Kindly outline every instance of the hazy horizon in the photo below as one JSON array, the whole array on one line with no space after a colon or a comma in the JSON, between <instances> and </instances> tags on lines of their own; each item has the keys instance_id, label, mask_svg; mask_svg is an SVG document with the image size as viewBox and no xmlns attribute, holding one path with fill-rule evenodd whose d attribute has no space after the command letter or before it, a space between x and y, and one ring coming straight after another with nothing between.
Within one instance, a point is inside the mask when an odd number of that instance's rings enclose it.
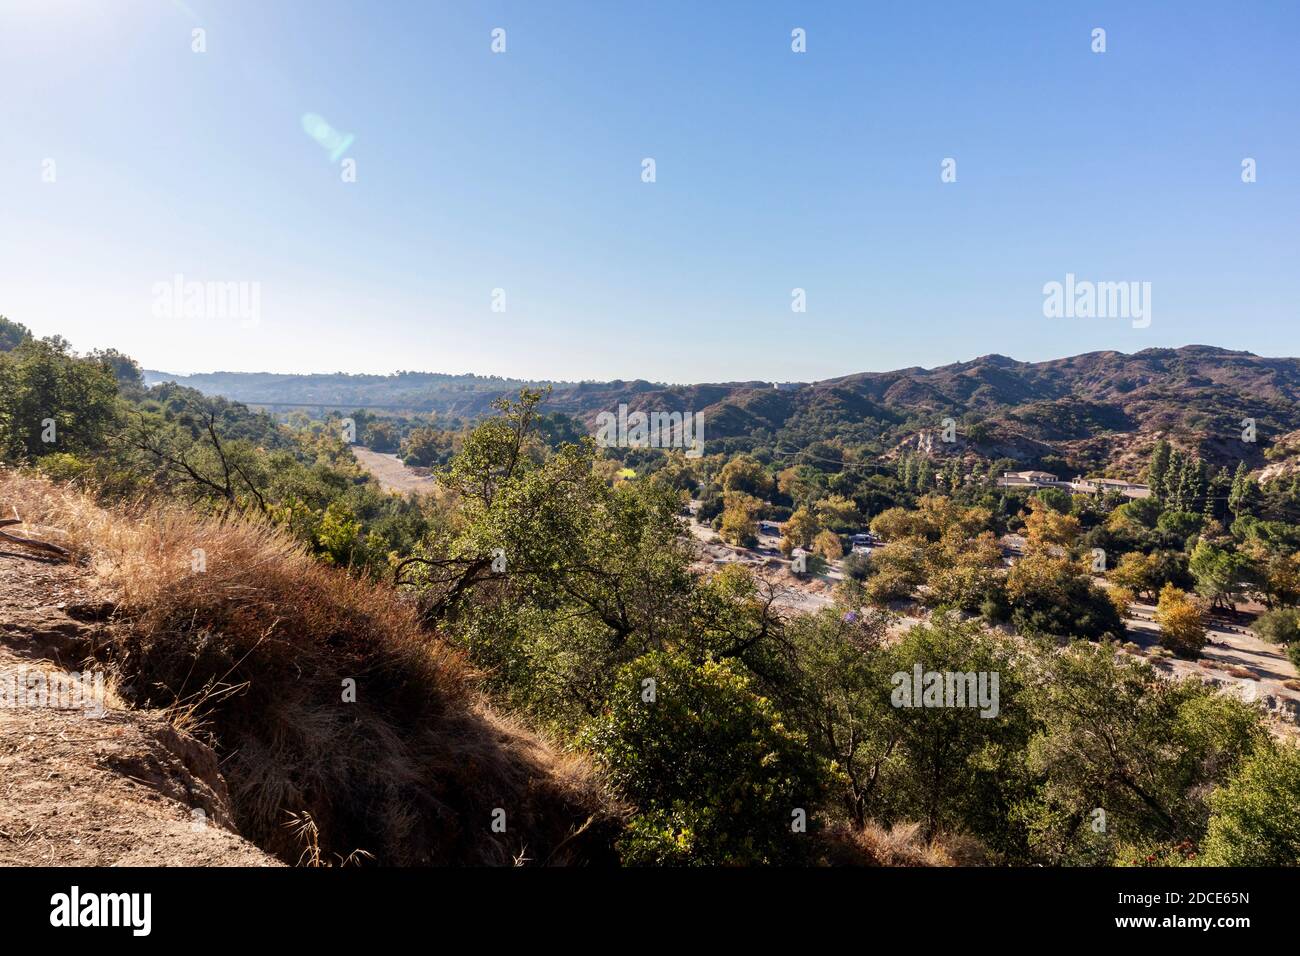
<instances>
[{"instance_id":1,"label":"hazy horizon","mask_svg":"<svg viewBox=\"0 0 1300 956\"><path fill-rule=\"evenodd\" d=\"M304 372L289 372L266 369L216 369L190 372L141 366L148 375L194 377L232 374L281 376L344 375L391 377L402 373L493 378L561 384L579 384L583 382L642 381L669 386L685 386L710 384L723 385L750 382L794 382L811 384L861 374L876 374L894 372L912 368L932 370L954 365L968 364L996 354L1022 364L1034 364L1077 357L1098 352L1113 351L1130 356L1147 349L1136 349L1128 352L1121 350L1094 350L1039 359L1026 359L1000 352L992 352L928 366L914 363L886 368L865 368L814 379L776 379L751 376L747 378L678 381L650 378L646 376L611 376L604 378L566 379L549 376L517 376L477 370L459 371L431 368L396 369L385 372L330 370L320 369ZM1265 359L1300 359L1300 355L1264 354L1247 349L1231 349L1204 342L1191 342L1175 346L1151 346L1145 347L1176 350L1188 348L1207 348L1241 352Z\"/></svg>"}]
</instances>

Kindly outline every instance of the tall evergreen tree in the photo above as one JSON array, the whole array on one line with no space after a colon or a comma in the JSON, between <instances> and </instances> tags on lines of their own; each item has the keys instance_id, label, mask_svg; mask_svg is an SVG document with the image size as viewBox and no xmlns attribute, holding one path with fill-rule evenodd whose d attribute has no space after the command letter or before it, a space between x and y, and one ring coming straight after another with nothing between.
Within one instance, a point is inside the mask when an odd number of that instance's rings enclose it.
<instances>
[{"instance_id":1,"label":"tall evergreen tree","mask_svg":"<svg viewBox=\"0 0 1300 956\"><path fill-rule=\"evenodd\" d=\"M1167 493L1166 481L1170 466L1171 446L1166 440L1161 439L1154 446L1148 468L1148 483L1157 498L1164 498Z\"/></svg>"},{"instance_id":2,"label":"tall evergreen tree","mask_svg":"<svg viewBox=\"0 0 1300 956\"><path fill-rule=\"evenodd\" d=\"M1249 511L1254 501L1256 489L1255 481L1250 478L1249 471L1244 461L1238 464L1232 483L1228 498L1228 509L1234 519Z\"/></svg>"},{"instance_id":3,"label":"tall evergreen tree","mask_svg":"<svg viewBox=\"0 0 1300 956\"><path fill-rule=\"evenodd\" d=\"M933 481L933 468L928 458L921 458L916 470L916 486L915 490L919 493L923 493L931 488Z\"/></svg>"},{"instance_id":4,"label":"tall evergreen tree","mask_svg":"<svg viewBox=\"0 0 1300 956\"><path fill-rule=\"evenodd\" d=\"M1160 489L1158 497L1165 500L1166 504L1174 510L1182 510L1181 492L1182 488L1182 477L1186 462L1186 456L1180 451L1175 449L1171 451L1167 467L1161 478Z\"/></svg>"},{"instance_id":5,"label":"tall evergreen tree","mask_svg":"<svg viewBox=\"0 0 1300 956\"><path fill-rule=\"evenodd\" d=\"M1216 521L1226 514L1225 500L1229 493L1232 483L1226 468L1217 468L1212 470L1206 485L1206 490L1202 512L1206 524L1212 521Z\"/></svg>"}]
</instances>

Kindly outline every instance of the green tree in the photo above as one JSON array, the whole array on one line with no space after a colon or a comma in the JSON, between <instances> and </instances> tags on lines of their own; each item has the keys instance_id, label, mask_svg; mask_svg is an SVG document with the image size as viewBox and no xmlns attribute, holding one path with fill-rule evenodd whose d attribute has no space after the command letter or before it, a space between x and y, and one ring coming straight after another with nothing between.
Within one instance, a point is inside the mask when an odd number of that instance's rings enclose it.
<instances>
[{"instance_id":1,"label":"green tree","mask_svg":"<svg viewBox=\"0 0 1300 956\"><path fill-rule=\"evenodd\" d=\"M602 711L616 668L648 650L699 639L706 613L710 624L744 642L749 619L734 618L725 599L704 601L689 570L693 552L679 522L680 494L671 484L652 480L610 484L594 469L596 449L590 440L548 451L532 433L539 393L525 393L518 402L501 402L499 415L483 422L470 433L438 484L456 504L444 530L396 564L398 584L416 590L427 619L435 621L488 672L491 686L534 717L565 733Z\"/></svg>"},{"instance_id":2,"label":"green tree","mask_svg":"<svg viewBox=\"0 0 1300 956\"><path fill-rule=\"evenodd\" d=\"M846 612L830 607L815 614L797 616L790 622L787 635L797 660L797 675L782 689L791 711L808 731L810 744L826 764L835 768L833 778L841 801L854 825L861 828L874 809L900 737L889 724L889 701L885 690L889 685L889 663L883 650L891 618L883 613Z\"/></svg>"},{"instance_id":3,"label":"green tree","mask_svg":"<svg viewBox=\"0 0 1300 956\"><path fill-rule=\"evenodd\" d=\"M1171 461L1171 447L1168 441L1162 439L1157 441L1153 449L1148 467L1148 475L1147 480L1155 497L1160 498L1166 497L1168 493L1167 482Z\"/></svg>"},{"instance_id":4,"label":"green tree","mask_svg":"<svg viewBox=\"0 0 1300 956\"><path fill-rule=\"evenodd\" d=\"M1246 582L1248 563L1244 557L1236 553L1227 551L1205 540L1200 540L1189 559L1189 569L1195 580L1197 592L1211 602L1212 607L1235 607L1235 601Z\"/></svg>"},{"instance_id":5,"label":"green tree","mask_svg":"<svg viewBox=\"0 0 1300 956\"><path fill-rule=\"evenodd\" d=\"M337 500L330 502L323 514L316 533L316 543L322 558L326 563L346 566L351 563L354 554L358 547L361 536L361 524L343 502Z\"/></svg>"},{"instance_id":6,"label":"green tree","mask_svg":"<svg viewBox=\"0 0 1300 956\"><path fill-rule=\"evenodd\" d=\"M429 427L418 427L411 430L403 445L402 451L405 463L412 466L429 467L445 464L452 452L453 443L451 434Z\"/></svg>"},{"instance_id":7,"label":"green tree","mask_svg":"<svg viewBox=\"0 0 1300 956\"><path fill-rule=\"evenodd\" d=\"M0 352L6 352L15 348L23 342L32 338L30 331L23 325L0 315Z\"/></svg>"},{"instance_id":8,"label":"green tree","mask_svg":"<svg viewBox=\"0 0 1300 956\"><path fill-rule=\"evenodd\" d=\"M1300 609L1292 608L1279 608L1260 614L1256 619L1252 628L1259 637L1272 643L1287 645L1300 640Z\"/></svg>"},{"instance_id":9,"label":"green tree","mask_svg":"<svg viewBox=\"0 0 1300 956\"><path fill-rule=\"evenodd\" d=\"M102 451L108 434L117 422L117 382L110 367L97 361L78 358L63 339L54 338L37 340L27 337L10 350L0 352L0 455L9 462L36 458L55 452L79 454Z\"/></svg>"},{"instance_id":10,"label":"green tree","mask_svg":"<svg viewBox=\"0 0 1300 956\"><path fill-rule=\"evenodd\" d=\"M135 399L143 397L144 378L139 362L113 348L93 350L88 356L90 360L108 367L112 372L118 384L119 390Z\"/></svg>"},{"instance_id":11,"label":"green tree","mask_svg":"<svg viewBox=\"0 0 1300 956\"><path fill-rule=\"evenodd\" d=\"M1006 588L1013 624L1024 634L1045 634L1061 637L1081 637L1096 640L1106 637L1119 638L1126 632L1118 612L1103 590L1075 563L1066 558L1039 552L1027 555L1016 563L1008 574Z\"/></svg>"},{"instance_id":12,"label":"green tree","mask_svg":"<svg viewBox=\"0 0 1300 956\"><path fill-rule=\"evenodd\" d=\"M888 817L920 820L927 839L946 829L974 833L999 850L1013 852L1021 840L1007 824L1005 809L1027 796L1028 779L1024 773L1024 752L1031 730L1027 710L1023 705L1021 668L1010 646L982 630L981 626L938 615L931 623L912 628L889 650L887 667L891 672L890 706L884 713L884 728L878 732L897 739L897 765L889 783L894 792ZM946 686L963 682L967 694L971 688L964 675L974 676L977 690L982 679L987 701L944 697L939 706L916 700L903 687L913 685L918 668L922 675L937 674Z\"/></svg>"},{"instance_id":13,"label":"green tree","mask_svg":"<svg viewBox=\"0 0 1300 956\"><path fill-rule=\"evenodd\" d=\"M1258 496L1258 487L1249 474L1249 469L1244 461L1238 464L1233 478L1228 500L1228 509L1234 519L1251 512Z\"/></svg>"},{"instance_id":14,"label":"green tree","mask_svg":"<svg viewBox=\"0 0 1300 956\"><path fill-rule=\"evenodd\" d=\"M1266 735L1257 712L1239 700L1220 694L1197 678L1170 682L1144 661L1116 654L1114 646L1076 642L1063 652L1039 655L1033 709L1039 728L1029 747L1029 767L1043 781L1036 794L1018 807L1014 815L1029 827L1035 854L1046 863L1111 863L1122 855L1142 854L1201 838L1209 817L1208 795Z\"/></svg>"},{"instance_id":15,"label":"green tree","mask_svg":"<svg viewBox=\"0 0 1300 956\"><path fill-rule=\"evenodd\" d=\"M1223 787L1215 791L1210 800L1212 811L1201 863L1213 866L1300 866L1300 749L1287 741L1262 743Z\"/></svg>"},{"instance_id":16,"label":"green tree","mask_svg":"<svg viewBox=\"0 0 1300 956\"><path fill-rule=\"evenodd\" d=\"M582 738L613 783L638 809L620 846L627 864L741 865L794 862L802 857L808 837L793 827L800 810L807 818L822 796L822 776L803 736L789 727L767 699L757 694L740 665L732 660L696 662L667 653L651 652L620 668L605 713L591 723Z\"/></svg>"}]
</instances>

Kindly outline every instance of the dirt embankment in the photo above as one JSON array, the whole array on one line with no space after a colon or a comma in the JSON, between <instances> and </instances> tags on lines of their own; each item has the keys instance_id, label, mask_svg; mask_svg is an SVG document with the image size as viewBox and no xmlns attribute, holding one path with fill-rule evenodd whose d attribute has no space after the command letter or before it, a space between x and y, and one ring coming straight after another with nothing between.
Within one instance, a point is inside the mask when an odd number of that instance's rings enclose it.
<instances>
[{"instance_id":1,"label":"dirt embankment","mask_svg":"<svg viewBox=\"0 0 1300 956\"><path fill-rule=\"evenodd\" d=\"M493 708L460 652L438 638L390 588L322 565L282 531L252 517L206 518L175 504L108 510L72 486L0 470L0 504L19 509L31 534L67 548L72 563L6 552L0 560L0 648L16 668L40 662L38 675L103 666L109 688L109 719L59 712L32 696L25 675L20 707L9 708L0 745L5 791L0 798L0 859L74 862L88 840L107 863L123 853L157 853L160 861L190 862L203 845L174 840L136 803L158 803L167 826L233 828L280 862L374 862L385 865L611 864L625 811L588 763Z\"/></svg>"},{"instance_id":2,"label":"dirt embankment","mask_svg":"<svg viewBox=\"0 0 1300 956\"><path fill-rule=\"evenodd\" d=\"M105 603L78 568L21 553L18 548L0 548L0 865L155 866L279 866L278 862L234 831L229 793L212 750L175 728L160 712L124 709L109 683L99 684L95 669L83 670L81 663L97 632Z\"/></svg>"}]
</instances>

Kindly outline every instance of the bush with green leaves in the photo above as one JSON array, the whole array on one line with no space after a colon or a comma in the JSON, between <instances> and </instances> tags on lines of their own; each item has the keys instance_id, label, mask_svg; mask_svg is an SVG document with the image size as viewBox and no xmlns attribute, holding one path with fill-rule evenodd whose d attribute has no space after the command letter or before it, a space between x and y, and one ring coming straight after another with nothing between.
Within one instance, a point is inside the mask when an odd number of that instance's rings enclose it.
<instances>
[{"instance_id":1,"label":"bush with green leaves","mask_svg":"<svg viewBox=\"0 0 1300 956\"><path fill-rule=\"evenodd\" d=\"M1267 736L1257 710L1195 678L1170 681L1144 661L1116 653L1115 645L1078 641L1063 651L1038 656L1033 709L1039 727L1028 747L1027 763L1038 782L1034 795L1017 806L1011 814L1028 828L1035 858L1050 865L1111 864L1122 858L1161 858L1162 850L1201 839L1210 815L1208 796Z\"/></svg>"},{"instance_id":2,"label":"bush with green leaves","mask_svg":"<svg viewBox=\"0 0 1300 956\"><path fill-rule=\"evenodd\" d=\"M1278 608L1260 614L1254 623L1252 630L1261 638L1272 643L1289 645L1300 639L1300 608Z\"/></svg>"},{"instance_id":3,"label":"bush with green leaves","mask_svg":"<svg viewBox=\"0 0 1300 956\"><path fill-rule=\"evenodd\" d=\"M1034 725L1026 700L1024 664L1012 645L973 622L961 622L951 615L935 615L929 623L913 627L888 649L885 671L890 675L889 700L879 732L895 743L891 788L895 790L885 822L920 821L927 838L943 831L972 833L999 853L1018 855L1026 850L1023 832L1007 825L1006 809L1026 796L1030 782L1024 766L1024 752ZM899 706L900 675L912 680L918 666L923 674L941 674L946 688L954 676L958 687L964 674L982 678L993 707L983 707L984 701L967 699L964 706L945 697L943 706Z\"/></svg>"},{"instance_id":4,"label":"bush with green leaves","mask_svg":"<svg viewBox=\"0 0 1300 956\"><path fill-rule=\"evenodd\" d=\"M1012 622L1019 632L1026 634L1089 639L1120 638L1125 632L1123 620L1104 590L1097 586L1079 566L1065 558L1040 553L1029 555L1017 562L1008 575L1006 591Z\"/></svg>"},{"instance_id":5,"label":"bush with green leaves","mask_svg":"<svg viewBox=\"0 0 1300 956\"><path fill-rule=\"evenodd\" d=\"M118 383L110 363L77 356L65 340L55 337L37 340L26 336L7 351L0 351L0 459L12 462L33 460L52 453L82 454L99 450L118 419L117 397Z\"/></svg>"},{"instance_id":6,"label":"bush with green leaves","mask_svg":"<svg viewBox=\"0 0 1300 956\"><path fill-rule=\"evenodd\" d=\"M1227 783L1213 794L1210 800L1212 811L1201 862L1207 865L1228 866L1300 866L1300 748L1293 744L1279 741L1259 747L1240 767Z\"/></svg>"},{"instance_id":7,"label":"bush with green leaves","mask_svg":"<svg viewBox=\"0 0 1300 956\"><path fill-rule=\"evenodd\" d=\"M0 314L0 352L6 352L15 348L23 342L31 338L31 334L27 327L11 320Z\"/></svg>"},{"instance_id":8,"label":"bush with green leaves","mask_svg":"<svg viewBox=\"0 0 1300 956\"><path fill-rule=\"evenodd\" d=\"M843 558L841 562L841 570L845 577L861 582L865 581L872 573L872 566L869 554L852 552Z\"/></svg>"},{"instance_id":9,"label":"bush with green leaves","mask_svg":"<svg viewBox=\"0 0 1300 956\"><path fill-rule=\"evenodd\" d=\"M617 787L638 809L621 849L626 863L727 865L795 862L809 850L807 833L794 831L799 812L809 819L822 796L823 769L809 752L806 737L787 724L769 700L759 695L740 663L731 660L697 662L664 652L651 652L621 667L605 713L583 733L584 742Z\"/></svg>"}]
</instances>

